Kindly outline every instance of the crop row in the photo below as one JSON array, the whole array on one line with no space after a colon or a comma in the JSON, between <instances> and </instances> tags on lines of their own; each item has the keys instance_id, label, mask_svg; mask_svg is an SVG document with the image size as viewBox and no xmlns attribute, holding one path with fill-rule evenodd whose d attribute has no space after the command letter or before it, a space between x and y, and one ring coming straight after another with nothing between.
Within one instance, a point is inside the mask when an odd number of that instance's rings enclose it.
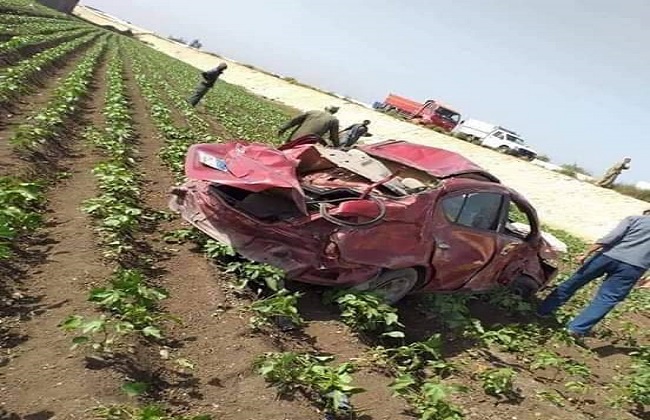
<instances>
[{"instance_id":1,"label":"crop row","mask_svg":"<svg viewBox=\"0 0 650 420\"><path fill-rule=\"evenodd\" d=\"M0 177L0 260L4 260L8 259L12 256L15 245L15 241L22 235L32 231L38 227L42 223L42 218L39 210L44 201L42 190L42 184L25 182L9 177Z\"/></svg>"},{"instance_id":2,"label":"crop row","mask_svg":"<svg viewBox=\"0 0 650 420\"><path fill-rule=\"evenodd\" d=\"M6 14L23 15L38 17L54 18L59 19L71 19L66 15L64 14L42 5L35 1L21 0L3 0L0 4L0 13Z\"/></svg>"},{"instance_id":3,"label":"crop row","mask_svg":"<svg viewBox=\"0 0 650 420\"><path fill-rule=\"evenodd\" d=\"M73 72L69 74L55 90L52 97L45 106L28 117L26 121L18 127L10 141L16 148L31 150L37 149L49 141L54 139L64 129L66 120L77 111L80 100L87 94L93 73L106 47L106 38L102 38L85 56L77 66Z\"/></svg>"},{"instance_id":4,"label":"crop row","mask_svg":"<svg viewBox=\"0 0 650 420\"><path fill-rule=\"evenodd\" d=\"M25 59L21 61L14 66L0 70L0 103L3 103L18 95L23 94L33 89L33 85L30 80L46 67L79 49L93 41L100 33L93 33L73 40L69 41Z\"/></svg>"},{"instance_id":5,"label":"crop row","mask_svg":"<svg viewBox=\"0 0 650 420\"><path fill-rule=\"evenodd\" d=\"M79 37L92 31L90 28L84 28L80 29L75 29L68 31L58 31L55 33L43 33L15 36L8 41L0 45L0 55L12 54L18 52L24 48L36 46L47 43L61 43L73 38Z\"/></svg>"},{"instance_id":6,"label":"crop row","mask_svg":"<svg viewBox=\"0 0 650 420\"><path fill-rule=\"evenodd\" d=\"M107 72L107 88L104 107L105 126L103 132L92 126L85 135L108 159L98 164L92 171L98 182L99 196L85 202L83 209L98 222L96 229L106 250L105 256L116 261L118 267L106 286L92 289L89 300L95 303L108 314L94 319L86 319L78 315L72 315L61 325L65 331L81 331L81 335L72 339L75 346L88 345L103 355L110 355L120 343L123 336L137 332L145 337L162 338L161 331L158 325L162 317L156 310L158 301L167 297L165 290L148 286L145 274L133 265L138 265L139 261L124 257L132 256L135 240L134 236L145 221L147 216L140 203L141 195L139 175L134 170L134 129L123 74L123 61L113 42Z\"/></svg>"},{"instance_id":7,"label":"crop row","mask_svg":"<svg viewBox=\"0 0 650 420\"><path fill-rule=\"evenodd\" d=\"M88 28L87 25L71 22L62 21L60 22L42 24L20 24L16 23L10 24L0 23L0 35L11 36L11 37L18 36L42 34L55 33L60 33L77 29Z\"/></svg>"}]
</instances>

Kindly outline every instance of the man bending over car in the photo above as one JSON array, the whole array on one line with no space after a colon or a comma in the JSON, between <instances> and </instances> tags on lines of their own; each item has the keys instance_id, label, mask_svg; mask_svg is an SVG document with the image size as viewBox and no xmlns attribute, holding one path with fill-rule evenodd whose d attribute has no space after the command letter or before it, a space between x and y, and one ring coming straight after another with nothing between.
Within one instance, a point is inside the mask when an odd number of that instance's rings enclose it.
<instances>
[{"instance_id":1,"label":"man bending over car","mask_svg":"<svg viewBox=\"0 0 650 420\"><path fill-rule=\"evenodd\" d=\"M316 110L306 112L295 117L282 126L278 131L278 135L281 136L290 128L294 128L289 137L288 141L294 140L309 135L318 135L322 140L327 133L330 144L329 146L335 147L339 147L339 120L333 115L340 109L335 106L329 106L324 111ZM328 145L324 140L319 143L324 145Z\"/></svg>"}]
</instances>

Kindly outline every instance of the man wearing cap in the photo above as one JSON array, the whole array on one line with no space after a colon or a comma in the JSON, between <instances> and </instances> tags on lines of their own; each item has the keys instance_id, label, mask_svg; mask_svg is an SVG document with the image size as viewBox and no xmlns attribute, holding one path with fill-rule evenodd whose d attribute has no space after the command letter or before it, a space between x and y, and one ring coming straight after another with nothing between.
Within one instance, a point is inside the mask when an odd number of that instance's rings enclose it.
<instances>
[{"instance_id":1,"label":"man wearing cap","mask_svg":"<svg viewBox=\"0 0 650 420\"><path fill-rule=\"evenodd\" d=\"M295 127L288 139L290 141L309 135L317 135L322 139L321 144L328 145L323 139L327 133L331 147L339 147L339 120L333 115L340 109L335 106L329 106L323 111L317 110L309 111L299 115L290 120L279 129L278 134L280 137L289 129Z\"/></svg>"},{"instance_id":2,"label":"man wearing cap","mask_svg":"<svg viewBox=\"0 0 650 420\"><path fill-rule=\"evenodd\" d=\"M576 317L568 323L567 328L570 334L576 337L584 336L619 303L625 299L650 266L650 210L645 210L641 216L629 216L619 223L617 227L590 247L578 260L582 265L575 274L558 286L540 305L537 312L541 316L547 316L564 304L581 288L598 277L606 276L591 303ZM645 280L640 285L644 286Z\"/></svg>"},{"instance_id":3,"label":"man wearing cap","mask_svg":"<svg viewBox=\"0 0 650 420\"><path fill-rule=\"evenodd\" d=\"M608 170L602 178L602 179L598 181L597 185L606 188L611 188L617 178L624 170L628 170L630 167L631 158L627 157L623 161L616 164L610 168Z\"/></svg>"},{"instance_id":4,"label":"man wearing cap","mask_svg":"<svg viewBox=\"0 0 650 420\"><path fill-rule=\"evenodd\" d=\"M214 85L219 77L227 67L227 63L220 63L217 67L211 70L201 73L202 79L196 88L194 93L190 97L188 101L194 108Z\"/></svg>"}]
</instances>

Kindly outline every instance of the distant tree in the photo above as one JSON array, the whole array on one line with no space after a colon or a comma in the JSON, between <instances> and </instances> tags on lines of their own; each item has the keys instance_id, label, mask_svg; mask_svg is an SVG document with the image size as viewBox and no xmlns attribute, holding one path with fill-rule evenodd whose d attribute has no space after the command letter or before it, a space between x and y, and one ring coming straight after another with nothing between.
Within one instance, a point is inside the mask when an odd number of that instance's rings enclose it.
<instances>
[{"instance_id":1,"label":"distant tree","mask_svg":"<svg viewBox=\"0 0 650 420\"><path fill-rule=\"evenodd\" d=\"M550 162L550 157L546 155L538 155L536 158L541 161L546 162Z\"/></svg>"},{"instance_id":2,"label":"distant tree","mask_svg":"<svg viewBox=\"0 0 650 420\"><path fill-rule=\"evenodd\" d=\"M184 38L180 37L170 36L167 38L170 39L170 40L184 44L186 44L187 46L187 42Z\"/></svg>"},{"instance_id":3,"label":"distant tree","mask_svg":"<svg viewBox=\"0 0 650 420\"><path fill-rule=\"evenodd\" d=\"M564 174L569 176L576 177L577 174L581 174L583 175L590 176L592 175L589 171L575 163L571 164L565 164L561 165L562 169L560 172Z\"/></svg>"},{"instance_id":4,"label":"distant tree","mask_svg":"<svg viewBox=\"0 0 650 420\"><path fill-rule=\"evenodd\" d=\"M189 46L196 49L201 49L202 47L202 43L197 39L196 39L190 42Z\"/></svg>"}]
</instances>

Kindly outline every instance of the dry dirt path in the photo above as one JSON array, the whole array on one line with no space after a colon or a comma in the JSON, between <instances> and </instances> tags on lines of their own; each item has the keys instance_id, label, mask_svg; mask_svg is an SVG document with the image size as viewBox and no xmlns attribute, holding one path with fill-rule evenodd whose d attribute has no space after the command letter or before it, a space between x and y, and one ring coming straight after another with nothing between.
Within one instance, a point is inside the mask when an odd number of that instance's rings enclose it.
<instances>
[{"instance_id":1,"label":"dry dirt path","mask_svg":"<svg viewBox=\"0 0 650 420\"><path fill-rule=\"evenodd\" d=\"M345 101L315 90L292 84L266 73L251 69L238 63L220 58L210 54L191 49L150 32L81 6L75 9L75 14L92 22L104 25L110 24L120 29L130 28L138 38L162 52L202 69L210 68L222 61L228 61L229 68L223 79L228 82L244 87L254 93L302 110L321 109L328 105L340 105L339 117L343 125L366 119L372 120L373 141L391 138L406 139L412 142L443 148L460 153L492 172L505 183L525 195L536 207L544 222L554 227L563 229L588 240L594 240L602 235L625 216L639 213L650 206L646 203L536 166L524 161L434 132L374 111L363 106Z\"/></svg>"}]
</instances>

